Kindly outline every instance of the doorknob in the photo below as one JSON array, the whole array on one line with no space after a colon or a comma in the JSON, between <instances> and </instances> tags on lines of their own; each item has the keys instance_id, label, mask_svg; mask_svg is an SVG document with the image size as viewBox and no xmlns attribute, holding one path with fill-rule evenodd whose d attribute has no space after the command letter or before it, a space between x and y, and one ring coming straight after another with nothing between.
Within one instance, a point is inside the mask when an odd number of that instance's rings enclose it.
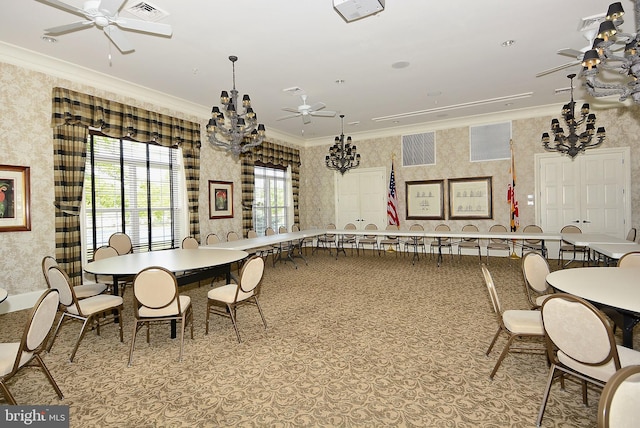
<instances>
[{"instance_id":1,"label":"doorknob","mask_svg":"<svg viewBox=\"0 0 640 428\"><path fill-rule=\"evenodd\" d=\"M574 221L572 222L574 223L580 223L580 220L576 220Z\"/></svg>"},{"instance_id":2,"label":"doorknob","mask_svg":"<svg viewBox=\"0 0 640 428\"><path fill-rule=\"evenodd\" d=\"M585 223L591 223L591 222L587 220L583 220L582 222Z\"/></svg>"}]
</instances>

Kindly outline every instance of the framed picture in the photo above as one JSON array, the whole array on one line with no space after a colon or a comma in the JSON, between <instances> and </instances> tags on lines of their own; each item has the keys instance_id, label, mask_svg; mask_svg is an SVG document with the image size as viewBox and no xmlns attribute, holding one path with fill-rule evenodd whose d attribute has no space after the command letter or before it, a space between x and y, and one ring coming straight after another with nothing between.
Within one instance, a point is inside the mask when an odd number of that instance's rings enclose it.
<instances>
[{"instance_id":1,"label":"framed picture","mask_svg":"<svg viewBox=\"0 0 640 428\"><path fill-rule=\"evenodd\" d=\"M493 219L492 206L492 177L478 177L472 178L448 179L449 205L449 219Z\"/></svg>"},{"instance_id":2,"label":"framed picture","mask_svg":"<svg viewBox=\"0 0 640 428\"><path fill-rule=\"evenodd\" d=\"M406 218L409 220L419 220L444 219L444 180L431 180L427 181L406 181Z\"/></svg>"},{"instance_id":3,"label":"framed picture","mask_svg":"<svg viewBox=\"0 0 640 428\"><path fill-rule=\"evenodd\" d=\"M209 203L210 219L227 218L233 218L233 182L217 181L209 180Z\"/></svg>"},{"instance_id":4,"label":"framed picture","mask_svg":"<svg viewBox=\"0 0 640 428\"><path fill-rule=\"evenodd\" d=\"M30 210L30 167L0 165L0 232L27 231L31 231Z\"/></svg>"}]
</instances>

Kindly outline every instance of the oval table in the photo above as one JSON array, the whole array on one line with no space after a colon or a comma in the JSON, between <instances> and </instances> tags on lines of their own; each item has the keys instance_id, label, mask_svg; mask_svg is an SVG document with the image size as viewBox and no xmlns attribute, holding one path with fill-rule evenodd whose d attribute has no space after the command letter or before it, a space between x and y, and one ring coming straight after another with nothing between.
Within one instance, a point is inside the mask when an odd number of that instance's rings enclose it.
<instances>
[{"instance_id":1,"label":"oval table","mask_svg":"<svg viewBox=\"0 0 640 428\"><path fill-rule=\"evenodd\" d=\"M8 293L5 289L1 288L0 289L0 303L1 303L8 297Z\"/></svg>"},{"instance_id":2,"label":"oval table","mask_svg":"<svg viewBox=\"0 0 640 428\"><path fill-rule=\"evenodd\" d=\"M107 275L113 277L113 293L118 295L118 280L125 277L134 276L143 269L152 266L162 266L175 274L181 272L188 272L177 276L178 285L182 285L213 277L220 274L225 274L228 284L231 280L231 264L248 257L247 251L220 249L173 249L136 253L131 253L90 262L84 267L86 272L97 275ZM175 338L175 321L171 322L171 337Z\"/></svg>"},{"instance_id":3,"label":"oval table","mask_svg":"<svg viewBox=\"0 0 640 428\"><path fill-rule=\"evenodd\" d=\"M630 348L633 346L633 328L640 320L640 268L596 267L584 267L560 270L550 273L546 278L548 284L558 290L583 298L588 301L612 307L618 310L623 316L623 345Z\"/></svg>"}]
</instances>

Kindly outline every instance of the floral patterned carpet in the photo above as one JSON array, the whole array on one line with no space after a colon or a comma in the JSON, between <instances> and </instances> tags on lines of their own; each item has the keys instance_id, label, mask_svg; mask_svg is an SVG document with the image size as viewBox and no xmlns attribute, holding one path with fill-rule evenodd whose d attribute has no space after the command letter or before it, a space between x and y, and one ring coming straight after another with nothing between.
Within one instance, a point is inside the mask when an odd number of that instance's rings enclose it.
<instances>
[{"instance_id":1,"label":"floral patterned carpet","mask_svg":"<svg viewBox=\"0 0 640 428\"><path fill-rule=\"evenodd\" d=\"M469 256L452 260L447 257L440 268L426 256L413 265L410 258L395 254L334 257L322 252L312 255L296 269L289 263L266 267L260 300L269 328L264 330L256 307L239 308L238 323L243 343L237 343L230 319L212 316L209 335L204 334L206 295L210 284L186 286L180 290L191 297L194 308L195 339L185 338L184 360L178 363L179 341L169 339L168 326L151 326L151 344L147 346L143 329L137 339L133 367L126 367L132 328L131 290L125 296L125 341L119 343L116 325L103 328L99 337L92 331L86 335L72 364L67 361L81 324L66 324L50 354L43 356L66 397L60 402L42 373L31 368L10 380L9 386L19 404L69 404L71 427L196 427L241 426L256 427L534 427L548 371L544 355L509 354L492 382L488 376L505 342L502 338L489 357L484 354L497 328L477 258ZM565 392L553 385L543 426L595 427L599 390L589 391L590 407L583 406L578 383L568 382ZM492 258L489 266L505 309L527 308L519 260ZM0 315L0 341L19 341L27 311Z\"/></svg>"}]
</instances>

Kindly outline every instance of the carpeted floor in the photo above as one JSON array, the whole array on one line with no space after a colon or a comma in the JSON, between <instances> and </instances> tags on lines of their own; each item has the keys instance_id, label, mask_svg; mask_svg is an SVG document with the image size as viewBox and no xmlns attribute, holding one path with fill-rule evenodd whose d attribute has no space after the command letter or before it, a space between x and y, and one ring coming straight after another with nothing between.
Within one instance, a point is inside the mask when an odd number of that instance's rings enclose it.
<instances>
[{"instance_id":1,"label":"carpeted floor","mask_svg":"<svg viewBox=\"0 0 640 428\"><path fill-rule=\"evenodd\" d=\"M186 338L184 360L177 362L179 341L169 339L168 326L152 328L150 347L140 332L131 369L126 367L132 327L131 292L125 296L125 342L119 343L116 325L104 328L99 336L90 331L84 339L73 363L67 361L81 324L67 324L45 360L66 397L60 403L42 373L30 369L8 382L19 404L68 404L72 427L215 427L219 426L320 427L534 427L548 371L543 355L510 354L492 382L488 376L505 342L500 340L489 358L484 354L497 327L476 257L446 260L439 269L427 257L413 265L408 257L365 255L334 258L320 251L295 270L291 264L267 265L260 299L269 327L265 332L256 307L239 308L238 321L243 343L237 344L230 319L214 316L207 336L204 331L207 284L180 289L193 298L196 339ZM590 391L590 407L583 407L579 385L569 381L565 392L553 386L543 426L594 427L599 391ZM492 259L490 266L504 308L527 308L519 260ZM26 311L0 316L0 341L17 340L22 332Z\"/></svg>"}]
</instances>

